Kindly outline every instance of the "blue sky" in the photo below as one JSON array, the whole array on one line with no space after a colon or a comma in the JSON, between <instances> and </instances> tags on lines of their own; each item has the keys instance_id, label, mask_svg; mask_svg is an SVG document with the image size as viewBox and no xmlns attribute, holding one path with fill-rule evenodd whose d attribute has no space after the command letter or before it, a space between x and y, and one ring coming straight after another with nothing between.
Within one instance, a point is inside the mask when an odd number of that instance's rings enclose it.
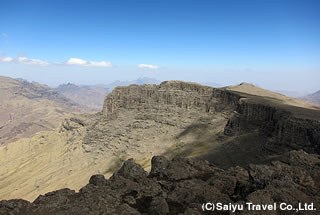
<instances>
[{"instance_id":1,"label":"blue sky","mask_svg":"<svg viewBox=\"0 0 320 215\"><path fill-rule=\"evenodd\" d=\"M214 82L222 84L235 84L245 81L270 89L302 91L314 91L320 89L320 2L316 0L251 0L176 1L156 0L141 1L137 0L99 1L72 1L48 0L34 1L0 0L0 75L19 77L52 85L68 82L81 84L107 83L117 80L130 80L145 76L162 80L175 79L199 82Z\"/></svg>"}]
</instances>

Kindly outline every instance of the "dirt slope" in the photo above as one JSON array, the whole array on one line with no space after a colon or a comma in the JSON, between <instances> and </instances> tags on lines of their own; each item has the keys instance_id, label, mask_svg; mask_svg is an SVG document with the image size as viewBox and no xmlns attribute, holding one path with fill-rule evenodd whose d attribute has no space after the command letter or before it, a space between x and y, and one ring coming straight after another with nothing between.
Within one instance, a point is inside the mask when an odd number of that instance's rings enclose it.
<instances>
[{"instance_id":1,"label":"dirt slope","mask_svg":"<svg viewBox=\"0 0 320 215\"><path fill-rule=\"evenodd\" d=\"M304 101L300 99L288 97L282 94L271 91L261 88L255 86L251 84L243 82L244 83L242 83L238 85L225 87L222 89L225 89L238 92L259 96L266 98L270 98L275 99L282 103L287 105L305 108L310 109L320 110L320 107L313 104L307 101Z\"/></svg>"}]
</instances>

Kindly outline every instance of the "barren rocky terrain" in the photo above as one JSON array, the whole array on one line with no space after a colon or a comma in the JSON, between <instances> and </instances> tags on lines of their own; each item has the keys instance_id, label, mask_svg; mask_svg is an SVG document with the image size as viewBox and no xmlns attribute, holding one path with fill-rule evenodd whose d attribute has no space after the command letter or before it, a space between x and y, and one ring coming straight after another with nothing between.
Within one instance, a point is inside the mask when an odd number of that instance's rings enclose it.
<instances>
[{"instance_id":1,"label":"barren rocky terrain","mask_svg":"<svg viewBox=\"0 0 320 215\"><path fill-rule=\"evenodd\" d=\"M80 200L84 206L79 206L79 211L95 214L100 213L112 214L116 209L119 213L123 210L130 214L148 213L154 209L150 206L160 204L172 214L182 213L193 214L190 204L208 200L213 201L217 198L233 202L260 198L264 201L279 201L293 195L306 201L313 195L318 199L319 187L316 181L319 175L318 164L319 156L304 153L320 154L320 107L281 96L245 83L239 85L220 89L182 81L167 81L157 85L149 84L140 86L116 87L105 99L102 111L96 114L79 115L65 120L55 132L42 132L31 138L17 141L0 148L1 167L0 194L2 199L20 198L33 201L41 194L63 188L69 188L81 192L79 193L66 189L42 196L31 204L24 201L8 201L1 202L3 212L13 207L23 211L58 214L65 214L69 211L77 210L71 205L78 205ZM163 167L165 172L152 174L151 160L157 155L164 155L164 163L171 163L165 159L172 159L175 165ZM125 162L124 166L107 182L100 176L95 176L86 187L81 189L89 180L91 175L100 174L107 178L120 168L123 162L131 158L141 166L134 164L132 160ZM100 198L99 203L88 210L89 198ZM220 190L215 194L207 194L203 191L196 191L202 187L213 191ZM210 162L180 160L179 157L190 157ZM282 192L271 194L281 186L289 195L280 196ZM139 190L132 193L126 190L130 183ZM149 195L147 189L159 186L159 190ZM197 171L206 171L207 177L195 176ZM238 180L244 180L244 190L239 190ZM285 177L291 183L286 188L282 182ZM113 197L116 203L111 206L105 205ZM291 197L287 200L294 203L297 199ZM288 156L294 157L293 161L283 158ZM150 172L149 178L141 167ZM164 181L160 183L158 177L164 177ZM305 150L297 152L287 153L293 150ZM188 197L186 186L191 191ZM241 177L242 173L244 178L240 179L229 177ZM297 178L293 174L304 174ZM222 181L226 176L228 184ZM94 195L100 191L106 194ZM299 186L299 191L292 191ZM282 175L287 170L288 174ZM102 183L103 187L97 186Z\"/></svg>"}]
</instances>

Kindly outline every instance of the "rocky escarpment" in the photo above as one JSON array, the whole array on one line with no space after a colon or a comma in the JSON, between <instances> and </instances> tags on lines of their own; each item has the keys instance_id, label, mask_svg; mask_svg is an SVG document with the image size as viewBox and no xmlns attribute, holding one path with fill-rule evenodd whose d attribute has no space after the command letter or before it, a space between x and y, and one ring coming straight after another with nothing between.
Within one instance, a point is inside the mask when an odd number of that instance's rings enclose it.
<instances>
[{"instance_id":1,"label":"rocky escarpment","mask_svg":"<svg viewBox=\"0 0 320 215\"><path fill-rule=\"evenodd\" d=\"M136 159L144 160L146 167L153 155L166 153L173 154L178 151L183 151L185 146L196 144L191 153L198 154L205 153L212 144L216 144L215 140L218 134L222 133L229 116L236 107L240 96L225 90L218 89L193 83L178 81L167 81L157 85L148 84L140 86L136 85L131 85L127 87L117 87L111 93L106 96L102 113L92 125L88 127L84 143L93 147L105 149L120 158L134 157Z\"/></svg>"},{"instance_id":2,"label":"rocky escarpment","mask_svg":"<svg viewBox=\"0 0 320 215\"><path fill-rule=\"evenodd\" d=\"M178 214L192 215L199 214L230 214L230 211L213 211L204 212L201 205L206 202L215 203L244 205L243 209L238 210L235 214L275 214L292 214L293 211L279 210L280 203L291 204L294 208L298 208L299 204L312 204L315 210L307 211L300 211L296 214L317 214L320 207L320 156L307 154L303 151L292 151L284 155L280 161L274 162L270 165L250 165L248 170L238 167L234 167L227 170L223 170L204 161L181 158L176 158L171 161L161 155L153 157L151 170L149 174L131 159L124 162L122 166L110 179L106 180L103 175L95 175L91 177L89 183L78 192L68 189L63 189L39 196L33 203L21 200L0 201L0 214L35 214L53 214L57 215L70 214ZM269 211L249 211L246 205L247 201L256 204L276 204L278 209Z\"/></svg>"},{"instance_id":3,"label":"rocky escarpment","mask_svg":"<svg viewBox=\"0 0 320 215\"><path fill-rule=\"evenodd\" d=\"M165 121L172 126L179 127L188 131L188 126L195 123L195 116L197 113L199 119L205 117L209 119L222 113L228 120L224 128L225 141L219 141L225 143L229 137L237 137L257 131L258 135L256 139L257 144L261 145L260 151L264 153L271 153L280 154L295 149L302 149L312 153L320 153L320 109L309 109L296 106L290 105L286 99L290 100L290 98L283 96L272 98L277 94L268 91L268 96L262 96L225 89L219 89L188 82L176 81L167 81L157 85L131 85L128 87L117 87L105 98L103 114L107 119L122 112L131 111L131 115L143 115L142 119L149 119L157 121ZM192 120L187 124L183 124L184 120L183 115L191 114ZM250 86L252 92L263 92L263 90ZM172 122L172 119L176 119L179 123ZM208 141L217 141L212 138ZM247 84L241 84L242 87ZM208 127L208 133L211 133ZM186 132L182 131L181 134Z\"/></svg>"},{"instance_id":4,"label":"rocky escarpment","mask_svg":"<svg viewBox=\"0 0 320 215\"><path fill-rule=\"evenodd\" d=\"M259 129L260 135L265 136L269 138L268 148L280 149L283 152L292 149L303 149L310 153L320 153L320 123L318 119L319 112L305 109L305 110L298 109L298 111L306 113L314 113L314 120L309 117L297 117L297 110L291 110L285 107L278 107L272 103L268 104L258 103L250 101L241 101L241 99L236 109L236 114L227 123L224 134L229 135L235 135L244 132L256 129Z\"/></svg>"},{"instance_id":5,"label":"rocky escarpment","mask_svg":"<svg viewBox=\"0 0 320 215\"><path fill-rule=\"evenodd\" d=\"M149 84L140 86L136 85L131 85L127 87L117 87L107 96L104 103L103 112L106 117L120 109L136 109L140 110L149 109L155 109L163 107L166 108L181 108L187 110L194 109L203 112L213 113L219 111L231 109L235 107L238 102L239 96L227 91L205 86L199 84L179 81L167 81L162 83L159 85L153 85Z\"/></svg>"}]
</instances>

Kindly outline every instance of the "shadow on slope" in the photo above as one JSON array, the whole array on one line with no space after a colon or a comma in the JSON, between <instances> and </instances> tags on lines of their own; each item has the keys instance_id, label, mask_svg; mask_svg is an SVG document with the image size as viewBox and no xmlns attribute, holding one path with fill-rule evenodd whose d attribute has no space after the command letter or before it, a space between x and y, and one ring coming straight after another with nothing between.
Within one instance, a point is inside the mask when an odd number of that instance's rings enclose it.
<instances>
[{"instance_id":1,"label":"shadow on slope","mask_svg":"<svg viewBox=\"0 0 320 215\"><path fill-rule=\"evenodd\" d=\"M196 123L189 126L182 132L176 136L177 140L187 136L193 136L195 140L193 143L187 144L179 147L171 148L162 155L172 158L177 156L182 157L194 157L206 160L224 169L235 166L241 166L247 168L249 164L262 164L269 163L280 155L268 149L266 146L268 142L268 138L258 134L260 133L256 130L236 136L227 136L220 132L216 133L212 132L209 125L198 123Z\"/></svg>"}]
</instances>

